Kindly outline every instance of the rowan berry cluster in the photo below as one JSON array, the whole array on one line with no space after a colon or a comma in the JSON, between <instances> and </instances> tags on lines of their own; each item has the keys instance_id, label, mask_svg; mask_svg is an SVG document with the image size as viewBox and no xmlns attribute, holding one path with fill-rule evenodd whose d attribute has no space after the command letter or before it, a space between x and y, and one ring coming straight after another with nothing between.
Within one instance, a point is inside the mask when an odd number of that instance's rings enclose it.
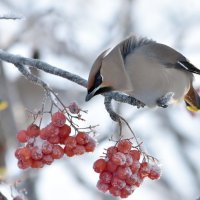
<instances>
[{"instance_id":1,"label":"rowan berry cluster","mask_svg":"<svg viewBox=\"0 0 200 200\"><path fill-rule=\"evenodd\" d=\"M57 112L52 115L51 119L51 123L45 127L41 129L35 124L31 124L26 130L22 130L18 132L16 136L17 140L21 143L26 143L23 147L19 148L15 151L15 155L18 160L18 167L21 169L25 169L30 167L33 168L42 168L45 164L49 165L56 159L60 159L65 153L69 157L76 155L81 155L87 152L93 152L96 146L95 140L85 132L75 130L75 134L71 135L72 129L70 125L66 124L66 115L62 112Z\"/></svg>"},{"instance_id":2,"label":"rowan berry cluster","mask_svg":"<svg viewBox=\"0 0 200 200\"><path fill-rule=\"evenodd\" d=\"M132 148L132 143L128 139L124 139L119 141L116 146L112 146L107 149L106 156L105 158L101 158L95 161L93 168L96 173L99 173L99 179L97 183L97 188L104 193L107 192L116 197L126 198L133 193L135 189L141 185L145 177L147 177L153 180L155 179L159 179L161 175L161 170L159 166L155 163L151 164L143 159L142 158L142 154L140 150L136 148Z\"/></svg>"}]
</instances>

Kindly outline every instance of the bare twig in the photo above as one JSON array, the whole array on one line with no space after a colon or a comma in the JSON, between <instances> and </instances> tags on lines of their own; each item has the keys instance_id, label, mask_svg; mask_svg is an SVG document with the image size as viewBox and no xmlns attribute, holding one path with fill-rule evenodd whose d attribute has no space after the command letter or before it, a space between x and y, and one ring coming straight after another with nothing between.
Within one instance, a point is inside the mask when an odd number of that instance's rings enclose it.
<instances>
[{"instance_id":1,"label":"bare twig","mask_svg":"<svg viewBox=\"0 0 200 200\"><path fill-rule=\"evenodd\" d=\"M113 110L111 102L112 101L112 97L108 96L107 95L106 93L105 95L105 99L104 101L105 107L108 113L109 113L112 120L118 122L120 127L120 138L122 135L122 122L124 122L131 132L136 143L139 149L142 151L141 147L140 149L142 143L139 142L136 135L135 134L129 124L125 119L115 112Z\"/></svg>"},{"instance_id":2,"label":"bare twig","mask_svg":"<svg viewBox=\"0 0 200 200\"><path fill-rule=\"evenodd\" d=\"M0 20L20 20L24 18L24 17L14 14L6 14L1 16L0 15Z\"/></svg>"}]
</instances>

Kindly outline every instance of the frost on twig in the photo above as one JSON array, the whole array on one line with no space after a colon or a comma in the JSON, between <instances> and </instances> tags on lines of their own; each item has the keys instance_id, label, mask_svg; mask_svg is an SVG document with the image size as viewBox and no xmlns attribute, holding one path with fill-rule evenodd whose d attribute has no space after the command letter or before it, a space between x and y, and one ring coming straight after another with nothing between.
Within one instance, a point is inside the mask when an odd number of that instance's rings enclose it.
<instances>
[{"instance_id":1,"label":"frost on twig","mask_svg":"<svg viewBox=\"0 0 200 200\"><path fill-rule=\"evenodd\" d=\"M0 15L0 20L19 20L24 19L24 17L16 14L3 14L5 15Z\"/></svg>"}]
</instances>

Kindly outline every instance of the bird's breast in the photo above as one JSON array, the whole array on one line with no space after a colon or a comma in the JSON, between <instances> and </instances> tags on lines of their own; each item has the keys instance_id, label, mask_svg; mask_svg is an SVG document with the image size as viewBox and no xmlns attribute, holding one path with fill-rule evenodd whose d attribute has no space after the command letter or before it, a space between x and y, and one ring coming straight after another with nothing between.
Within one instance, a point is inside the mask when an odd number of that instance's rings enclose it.
<instances>
[{"instance_id":1,"label":"bird's breast","mask_svg":"<svg viewBox=\"0 0 200 200\"><path fill-rule=\"evenodd\" d=\"M174 92L174 101L180 101L189 90L190 84L192 78L192 74L181 70L170 67L170 68L161 63L154 58L135 53L134 53L127 56L125 62L125 67L129 76L133 86L133 90L130 94L150 107L156 106L156 103L159 98L163 96L169 92Z\"/></svg>"}]
</instances>

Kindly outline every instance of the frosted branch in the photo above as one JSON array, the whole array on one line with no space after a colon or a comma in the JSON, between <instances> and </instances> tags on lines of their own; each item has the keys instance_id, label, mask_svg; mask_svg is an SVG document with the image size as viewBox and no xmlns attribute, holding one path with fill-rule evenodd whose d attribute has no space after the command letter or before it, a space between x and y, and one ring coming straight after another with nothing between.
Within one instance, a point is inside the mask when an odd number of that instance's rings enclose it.
<instances>
[{"instance_id":1,"label":"frosted branch","mask_svg":"<svg viewBox=\"0 0 200 200\"><path fill-rule=\"evenodd\" d=\"M19 20L24 18L24 17L14 14L6 14L4 15L0 15L0 20Z\"/></svg>"}]
</instances>

